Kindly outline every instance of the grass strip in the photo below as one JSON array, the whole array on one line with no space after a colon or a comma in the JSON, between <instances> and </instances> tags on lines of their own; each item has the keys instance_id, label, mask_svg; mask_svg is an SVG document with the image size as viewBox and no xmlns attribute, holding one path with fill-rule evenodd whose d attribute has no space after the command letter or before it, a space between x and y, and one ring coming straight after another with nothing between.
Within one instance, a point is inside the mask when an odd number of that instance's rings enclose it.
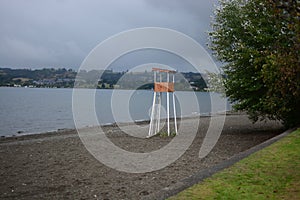
<instances>
[{"instance_id":1,"label":"grass strip","mask_svg":"<svg viewBox=\"0 0 300 200\"><path fill-rule=\"evenodd\" d=\"M202 182L193 186L170 198L170 200L181 199L262 199L300 199L300 128L282 139L238 162L232 166L222 171L217 173L211 177L206 179Z\"/></svg>"}]
</instances>

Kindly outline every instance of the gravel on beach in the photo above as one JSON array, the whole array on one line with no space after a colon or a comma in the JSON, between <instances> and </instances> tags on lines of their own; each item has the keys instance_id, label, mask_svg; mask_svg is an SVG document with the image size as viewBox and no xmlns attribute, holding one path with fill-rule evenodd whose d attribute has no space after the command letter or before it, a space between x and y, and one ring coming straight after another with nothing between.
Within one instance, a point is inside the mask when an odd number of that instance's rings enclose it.
<instances>
[{"instance_id":1,"label":"gravel on beach","mask_svg":"<svg viewBox=\"0 0 300 200\"><path fill-rule=\"evenodd\" d=\"M216 145L210 153L203 159L199 159L199 150L208 127L210 121L209 117L201 118L199 128L196 136L192 144L184 154L178 160L166 167L160 170L146 173L131 173L121 172L108 167L97 160L90 154L81 141L76 130L67 130L49 133L16 137L0 138L0 199L141 199L172 185L181 180L194 174L199 171L213 166L229 158L279 134L284 130L281 124L275 121L259 122L254 124L243 114L234 114L232 115L227 115L222 133ZM172 139L171 137L163 137L157 136L146 139L132 137L123 133L115 126L107 126L103 128L107 135L113 143L128 151L137 152L148 152L162 147L169 143Z\"/></svg>"}]
</instances>

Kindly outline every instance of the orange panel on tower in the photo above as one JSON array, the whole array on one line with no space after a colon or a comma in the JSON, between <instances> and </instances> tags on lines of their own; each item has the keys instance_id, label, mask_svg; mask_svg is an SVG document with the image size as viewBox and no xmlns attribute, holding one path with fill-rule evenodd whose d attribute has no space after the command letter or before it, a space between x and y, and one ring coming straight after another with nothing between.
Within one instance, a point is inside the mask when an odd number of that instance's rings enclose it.
<instances>
[{"instance_id":1,"label":"orange panel on tower","mask_svg":"<svg viewBox=\"0 0 300 200\"><path fill-rule=\"evenodd\" d=\"M157 92L174 92L174 83L170 82L155 82L154 85L154 91Z\"/></svg>"}]
</instances>

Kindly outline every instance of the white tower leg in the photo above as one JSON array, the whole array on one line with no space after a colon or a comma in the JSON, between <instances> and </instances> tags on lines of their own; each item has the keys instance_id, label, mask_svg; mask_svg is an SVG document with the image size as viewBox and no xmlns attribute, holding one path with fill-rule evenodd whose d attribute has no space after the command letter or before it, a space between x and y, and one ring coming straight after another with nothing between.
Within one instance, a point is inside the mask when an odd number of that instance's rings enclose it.
<instances>
[{"instance_id":1,"label":"white tower leg","mask_svg":"<svg viewBox=\"0 0 300 200\"><path fill-rule=\"evenodd\" d=\"M156 92L154 92L153 101L150 120L150 125L149 130L148 137L151 137L153 135L152 132L154 120L154 114L156 99Z\"/></svg>"},{"instance_id":2,"label":"white tower leg","mask_svg":"<svg viewBox=\"0 0 300 200\"><path fill-rule=\"evenodd\" d=\"M175 130L176 136L178 132L177 131L177 118L176 113L175 98L175 94L173 91L173 106L174 120L174 122Z\"/></svg>"},{"instance_id":3,"label":"white tower leg","mask_svg":"<svg viewBox=\"0 0 300 200\"><path fill-rule=\"evenodd\" d=\"M159 95L158 104L158 111L157 126L157 132L159 132L160 128L160 122L161 110L161 106L162 94L160 91Z\"/></svg>"},{"instance_id":4,"label":"white tower leg","mask_svg":"<svg viewBox=\"0 0 300 200\"><path fill-rule=\"evenodd\" d=\"M176 136L178 132L177 131L177 118L176 113L175 98L175 91L173 91L173 106L174 120L174 122ZM175 77L173 73L173 82L175 88Z\"/></svg>"},{"instance_id":5,"label":"white tower leg","mask_svg":"<svg viewBox=\"0 0 300 200\"><path fill-rule=\"evenodd\" d=\"M160 119L159 114L159 110L160 98L160 94L158 93L157 99L157 103L155 105L155 121L154 125L155 129L154 135L156 135L159 131L159 121L160 121L159 117Z\"/></svg>"},{"instance_id":6,"label":"white tower leg","mask_svg":"<svg viewBox=\"0 0 300 200\"><path fill-rule=\"evenodd\" d=\"M169 92L167 92L167 128L168 136L170 136L170 127L169 112ZM169 82L169 72L167 75L167 82Z\"/></svg>"}]
</instances>

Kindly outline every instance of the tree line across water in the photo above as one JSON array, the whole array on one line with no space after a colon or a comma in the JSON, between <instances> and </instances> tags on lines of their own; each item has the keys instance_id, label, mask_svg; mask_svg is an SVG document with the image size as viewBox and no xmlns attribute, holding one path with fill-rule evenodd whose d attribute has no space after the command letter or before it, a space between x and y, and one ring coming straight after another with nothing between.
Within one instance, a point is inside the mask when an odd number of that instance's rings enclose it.
<instances>
[{"instance_id":1,"label":"tree line across water","mask_svg":"<svg viewBox=\"0 0 300 200\"><path fill-rule=\"evenodd\" d=\"M88 71L82 70L78 72L71 69L59 68L58 69L52 68L34 69L36 70L26 69L22 69L0 68L0 86L9 87L31 87L64 88L73 88L74 86L79 87L86 88L109 89L153 89L153 72L149 71L137 72L115 72L112 70L103 70L105 71L95 70ZM184 90L205 91L207 85L203 77L200 73L188 72L184 72L175 74L175 90ZM161 78L166 79L166 76Z\"/></svg>"}]
</instances>

